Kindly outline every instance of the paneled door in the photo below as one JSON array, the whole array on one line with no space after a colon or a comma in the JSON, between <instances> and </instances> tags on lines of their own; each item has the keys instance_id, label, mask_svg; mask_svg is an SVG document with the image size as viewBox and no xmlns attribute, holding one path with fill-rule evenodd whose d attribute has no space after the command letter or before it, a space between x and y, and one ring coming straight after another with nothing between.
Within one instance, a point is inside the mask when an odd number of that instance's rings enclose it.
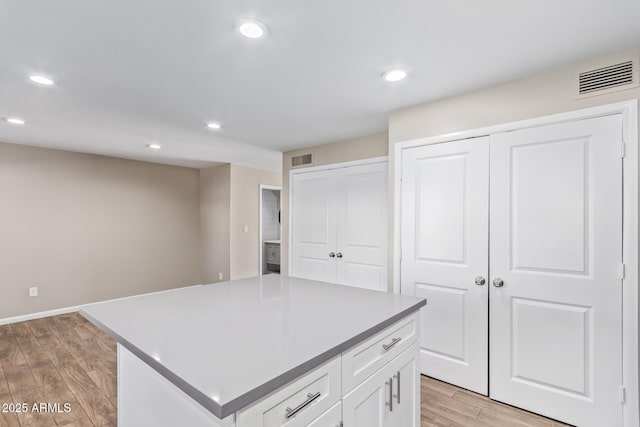
<instances>
[{"instance_id":1,"label":"paneled door","mask_svg":"<svg viewBox=\"0 0 640 427\"><path fill-rule=\"evenodd\" d=\"M615 115L492 135L490 146L491 171L490 210L490 267L492 283L490 301L490 397L498 400L583 427L622 426L622 408L619 395L622 380L622 289L621 270L622 248L622 118Z\"/></svg>"},{"instance_id":2,"label":"paneled door","mask_svg":"<svg viewBox=\"0 0 640 427\"><path fill-rule=\"evenodd\" d=\"M337 187L336 222L336 241L337 283L376 290L387 291L387 208L387 163L377 163L344 168L336 170Z\"/></svg>"},{"instance_id":3,"label":"paneled door","mask_svg":"<svg viewBox=\"0 0 640 427\"><path fill-rule=\"evenodd\" d=\"M299 172L293 175L292 183L291 276L372 289L387 291L387 166L386 162L374 163L307 172Z\"/></svg>"},{"instance_id":4,"label":"paneled door","mask_svg":"<svg viewBox=\"0 0 640 427\"><path fill-rule=\"evenodd\" d=\"M335 255L336 239L335 191L336 183L335 176L332 171L324 170L293 175L292 186L292 255L291 276L335 283L336 271ZM328 256L331 252L335 253L333 257Z\"/></svg>"},{"instance_id":5,"label":"paneled door","mask_svg":"<svg viewBox=\"0 0 640 427\"><path fill-rule=\"evenodd\" d=\"M402 244L401 293L427 298L427 305L421 312L421 336L420 363L422 373L486 395L488 391L488 241L489 137L424 146L405 150L402 156L402 196L401 238Z\"/></svg>"}]
</instances>

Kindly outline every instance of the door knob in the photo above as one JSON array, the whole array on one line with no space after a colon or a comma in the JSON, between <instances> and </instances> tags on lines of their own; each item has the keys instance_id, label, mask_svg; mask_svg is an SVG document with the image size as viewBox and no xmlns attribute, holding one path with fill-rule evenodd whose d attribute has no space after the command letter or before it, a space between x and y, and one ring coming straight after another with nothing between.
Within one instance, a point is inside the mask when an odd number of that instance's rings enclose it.
<instances>
[{"instance_id":1,"label":"door knob","mask_svg":"<svg viewBox=\"0 0 640 427\"><path fill-rule=\"evenodd\" d=\"M492 283L493 283L493 286L499 288L504 286L504 283L502 279L498 277L499 278L495 278Z\"/></svg>"},{"instance_id":2,"label":"door knob","mask_svg":"<svg viewBox=\"0 0 640 427\"><path fill-rule=\"evenodd\" d=\"M475 279L475 284L479 286L481 286L485 285L486 281L484 277L481 276L477 276Z\"/></svg>"},{"instance_id":3,"label":"door knob","mask_svg":"<svg viewBox=\"0 0 640 427\"><path fill-rule=\"evenodd\" d=\"M333 258L334 256L335 258L335 253L334 252L330 252L329 255L329 257Z\"/></svg>"},{"instance_id":4,"label":"door knob","mask_svg":"<svg viewBox=\"0 0 640 427\"><path fill-rule=\"evenodd\" d=\"M342 258L343 256L341 252L338 252L336 255L337 258Z\"/></svg>"}]
</instances>

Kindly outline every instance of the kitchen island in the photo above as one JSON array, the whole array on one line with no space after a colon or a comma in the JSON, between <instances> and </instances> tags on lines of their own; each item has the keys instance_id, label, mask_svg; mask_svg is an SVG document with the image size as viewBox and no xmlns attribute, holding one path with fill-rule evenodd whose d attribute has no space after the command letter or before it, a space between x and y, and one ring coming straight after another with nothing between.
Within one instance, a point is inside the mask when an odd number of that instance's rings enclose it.
<instances>
[{"instance_id":1,"label":"kitchen island","mask_svg":"<svg viewBox=\"0 0 640 427\"><path fill-rule=\"evenodd\" d=\"M179 289L90 305L80 312L118 342L118 423L119 427L138 426L311 426L320 427L381 425L403 427L419 427L419 310L426 302L422 299L275 275Z\"/></svg>"}]
</instances>

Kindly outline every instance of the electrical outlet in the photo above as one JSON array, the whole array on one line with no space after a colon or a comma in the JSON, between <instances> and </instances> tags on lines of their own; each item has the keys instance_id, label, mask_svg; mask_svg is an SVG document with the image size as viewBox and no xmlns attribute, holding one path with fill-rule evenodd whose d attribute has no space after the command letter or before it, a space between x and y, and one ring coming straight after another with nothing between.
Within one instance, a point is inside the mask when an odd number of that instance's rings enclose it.
<instances>
[{"instance_id":1,"label":"electrical outlet","mask_svg":"<svg viewBox=\"0 0 640 427\"><path fill-rule=\"evenodd\" d=\"M248 225L244 225L243 227L243 231L246 233L249 232L249 227Z\"/></svg>"},{"instance_id":2,"label":"electrical outlet","mask_svg":"<svg viewBox=\"0 0 640 427\"><path fill-rule=\"evenodd\" d=\"M219 272L219 277L218 275L219 279L219 280L223 280L223 273L221 272Z\"/></svg>"},{"instance_id":3,"label":"electrical outlet","mask_svg":"<svg viewBox=\"0 0 640 427\"><path fill-rule=\"evenodd\" d=\"M38 287L30 287L29 290L29 297L37 297L38 295Z\"/></svg>"}]
</instances>

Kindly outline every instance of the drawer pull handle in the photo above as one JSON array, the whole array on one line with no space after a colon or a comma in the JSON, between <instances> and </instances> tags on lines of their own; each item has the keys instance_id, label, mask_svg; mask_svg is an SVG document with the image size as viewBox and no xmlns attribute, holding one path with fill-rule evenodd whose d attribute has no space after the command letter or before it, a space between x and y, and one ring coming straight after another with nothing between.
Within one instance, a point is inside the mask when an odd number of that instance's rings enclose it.
<instances>
[{"instance_id":1,"label":"drawer pull handle","mask_svg":"<svg viewBox=\"0 0 640 427\"><path fill-rule=\"evenodd\" d=\"M388 344L383 344L382 346L384 350L384 351L388 351L401 341L402 338L398 337L397 338L393 338L391 342Z\"/></svg>"},{"instance_id":2,"label":"drawer pull handle","mask_svg":"<svg viewBox=\"0 0 640 427\"><path fill-rule=\"evenodd\" d=\"M294 416L299 412L316 400L322 395L319 391L315 394L307 393L307 399L302 403L296 407L292 409L286 406L286 411L285 418L288 419Z\"/></svg>"}]
</instances>

